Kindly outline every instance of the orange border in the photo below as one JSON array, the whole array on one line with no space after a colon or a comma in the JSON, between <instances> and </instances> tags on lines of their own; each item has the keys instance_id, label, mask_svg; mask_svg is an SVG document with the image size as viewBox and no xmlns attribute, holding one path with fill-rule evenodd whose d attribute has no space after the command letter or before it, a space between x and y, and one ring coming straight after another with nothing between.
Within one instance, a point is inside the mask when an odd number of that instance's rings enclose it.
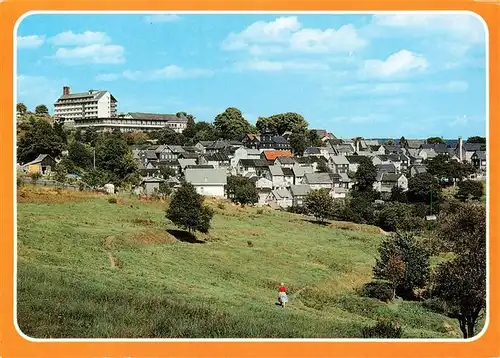
<instances>
[{"instance_id":1,"label":"orange border","mask_svg":"<svg viewBox=\"0 0 500 358\"><path fill-rule=\"evenodd\" d=\"M256 10L340 10L467 10L475 12L484 18L489 27L490 45L490 117L498 120L490 120L490 137L495 138L499 134L500 102L500 55L500 0L474 2L457 0L429 0L409 2L393 0L382 0L376 3L372 0L359 0L355 2L347 0L328 1L324 0L310 0L304 3L297 0L275 0L273 4L266 0L232 2L228 0L192 0L188 5L181 0L171 0L167 3L117 0L4 0L0 0L0 57L1 61L0 132L1 153L5 163L0 180L0 208L2 228L2 248L0 252L1 282L0 331L0 357L41 356L59 357L78 356L136 356L247 357L255 356L259 357L284 356L288 357L313 356L383 356L486 357L500 357L499 305L500 301L499 285L491 284L500 281L499 272L500 262L498 258L500 243L494 233L500 230L499 209L495 199L499 199L495 174L500 170L494 159L500 156L499 146L489 142L490 174L490 262L490 318L489 327L483 336L476 341L464 343L456 342L445 343L435 342L403 343L397 342L384 344L372 342L262 342L258 343L248 342L172 342L150 343L141 342L99 343L81 342L35 343L27 341L18 335L13 324L13 219L13 165L9 165L13 152L13 30L15 22L22 14L32 10Z\"/></svg>"}]
</instances>

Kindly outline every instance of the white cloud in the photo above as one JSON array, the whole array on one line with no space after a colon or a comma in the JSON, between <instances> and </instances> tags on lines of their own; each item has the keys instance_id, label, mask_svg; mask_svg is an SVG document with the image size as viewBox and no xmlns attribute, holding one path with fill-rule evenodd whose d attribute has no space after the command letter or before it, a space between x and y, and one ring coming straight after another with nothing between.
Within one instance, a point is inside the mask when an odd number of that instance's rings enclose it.
<instances>
[{"instance_id":1,"label":"white cloud","mask_svg":"<svg viewBox=\"0 0 500 358\"><path fill-rule=\"evenodd\" d=\"M95 77L96 80L99 81L107 82L108 81L114 81L118 79L119 79L120 75L118 74L108 73L110 74L100 74Z\"/></svg>"},{"instance_id":2,"label":"white cloud","mask_svg":"<svg viewBox=\"0 0 500 358\"><path fill-rule=\"evenodd\" d=\"M44 44L45 40L45 35L30 35L28 36L18 36L17 39L17 44L18 48L38 48Z\"/></svg>"},{"instance_id":3,"label":"white cloud","mask_svg":"<svg viewBox=\"0 0 500 358\"><path fill-rule=\"evenodd\" d=\"M384 60L365 60L364 65L361 71L362 75L370 77L387 78L402 76L410 74L415 74L426 70L430 66L427 60L423 55L414 53L407 50L401 50L392 54Z\"/></svg>"},{"instance_id":4,"label":"white cloud","mask_svg":"<svg viewBox=\"0 0 500 358\"><path fill-rule=\"evenodd\" d=\"M144 21L150 23L155 23L172 22L177 21L181 19L181 17L175 14L152 14L154 15L149 15L144 17Z\"/></svg>"},{"instance_id":5,"label":"white cloud","mask_svg":"<svg viewBox=\"0 0 500 358\"><path fill-rule=\"evenodd\" d=\"M59 48L53 57L64 63L69 64L82 64L86 63L99 64L117 64L125 62L124 53L124 47L117 45L92 44L87 46L72 48L73 49L63 48Z\"/></svg>"},{"instance_id":6,"label":"white cloud","mask_svg":"<svg viewBox=\"0 0 500 358\"><path fill-rule=\"evenodd\" d=\"M122 73L115 73L101 74L96 76L96 80L103 81L113 81L122 78L134 81L157 81L169 79L195 78L213 75L214 71L205 69L197 68L188 69L175 65L169 65L159 69L143 71L139 70L134 71L130 70L123 71Z\"/></svg>"},{"instance_id":7,"label":"white cloud","mask_svg":"<svg viewBox=\"0 0 500 358\"><path fill-rule=\"evenodd\" d=\"M280 17L273 21L268 22L262 21L255 22L239 33L231 32L222 44L222 48L226 50L247 50L253 54L261 54L282 52L287 50L290 51L316 53L339 52L349 52L358 50L366 45L366 41L359 37L358 33L355 27L351 25L345 25L338 29L325 29L303 28L301 24L296 16Z\"/></svg>"},{"instance_id":8,"label":"white cloud","mask_svg":"<svg viewBox=\"0 0 500 358\"><path fill-rule=\"evenodd\" d=\"M74 33L71 31L67 31L58 34L50 38L49 42L56 46L83 46L99 44L107 44L111 42L111 38L107 34L103 32L98 32L86 31L82 33Z\"/></svg>"},{"instance_id":9,"label":"white cloud","mask_svg":"<svg viewBox=\"0 0 500 358\"><path fill-rule=\"evenodd\" d=\"M290 70L294 70L301 71L299 70L316 71L324 71L329 69L328 65L323 63L308 61L281 61L259 60L250 60L248 61L240 62L235 65L236 70L246 70L265 71L269 72Z\"/></svg>"},{"instance_id":10,"label":"white cloud","mask_svg":"<svg viewBox=\"0 0 500 358\"><path fill-rule=\"evenodd\" d=\"M390 29L393 31L404 31L403 35L412 34L412 36L427 36L431 34L445 35L448 37L457 39L462 42L473 43L483 43L485 39L485 31L483 23L471 14L465 13L463 14L402 14L374 15L372 19L372 24Z\"/></svg>"},{"instance_id":11,"label":"white cloud","mask_svg":"<svg viewBox=\"0 0 500 358\"><path fill-rule=\"evenodd\" d=\"M290 47L295 50L309 52L325 53L328 52L347 52L347 53L361 49L367 44L366 40L360 38L356 29L353 25L344 25L337 30L333 29L328 29L324 30L318 29L303 29L293 34L290 41Z\"/></svg>"}]
</instances>

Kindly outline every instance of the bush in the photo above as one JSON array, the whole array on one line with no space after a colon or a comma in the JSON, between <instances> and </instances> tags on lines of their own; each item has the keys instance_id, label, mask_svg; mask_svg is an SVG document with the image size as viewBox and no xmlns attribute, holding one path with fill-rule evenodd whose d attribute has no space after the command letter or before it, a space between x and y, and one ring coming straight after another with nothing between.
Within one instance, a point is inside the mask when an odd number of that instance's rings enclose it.
<instances>
[{"instance_id":1,"label":"bush","mask_svg":"<svg viewBox=\"0 0 500 358\"><path fill-rule=\"evenodd\" d=\"M396 323L385 321L378 321L376 325L363 328L362 333L363 338L401 338L403 334L403 328Z\"/></svg>"},{"instance_id":2,"label":"bush","mask_svg":"<svg viewBox=\"0 0 500 358\"><path fill-rule=\"evenodd\" d=\"M287 211L291 213L298 214L307 215L308 213L308 209L303 206L294 205L287 208Z\"/></svg>"},{"instance_id":3,"label":"bush","mask_svg":"<svg viewBox=\"0 0 500 358\"><path fill-rule=\"evenodd\" d=\"M459 188L456 197L461 200L465 200L470 198L478 200L482 197L483 193L483 185L481 182L473 180L465 180L458 183Z\"/></svg>"},{"instance_id":4,"label":"bush","mask_svg":"<svg viewBox=\"0 0 500 358\"><path fill-rule=\"evenodd\" d=\"M224 210L225 209L225 205L222 203L218 203L217 207L222 210Z\"/></svg>"},{"instance_id":5,"label":"bush","mask_svg":"<svg viewBox=\"0 0 500 358\"><path fill-rule=\"evenodd\" d=\"M257 214L262 215L264 212L265 211L261 208L260 208L258 209L257 210Z\"/></svg>"},{"instance_id":6,"label":"bush","mask_svg":"<svg viewBox=\"0 0 500 358\"><path fill-rule=\"evenodd\" d=\"M360 295L366 297L374 298L384 302L388 302L392 299L393 295L393 291L392 287L390 283L386 281L373 281L363 285L360 291Z\"/></svg>"},{"instance_id":7,"label":"bush","mask_svg":"<svg viewBox=\"0 0 500 358\"><path fill-rule=\"evenodd\" d=\"M435 313L442 314L446 315L447 311L447 307L445 302L438 298L432 298L425 300L422 304L423 307L428 310Z\"/></svg>"},{"instance_id":8,"label":"bush","mask_svg":"<svg viewBox=\"0 0 500 358\"><path fill-rule=\"evenodd\" d=\"M410 205L398 202L390 202L383 207L378 214L377 222L380 227L386 231L396 231L400 230L405 231L419 231L424 229L425 225L425 220L414 215L412 206Z\"/></svg>"},{"instance_id":9,"label":"bush","mask_svg":"<svg viewBox=\"0 0 500 358\"><path fill-rule=\"evenodd\" d=\"M109 198L108 197L108 202L113 204L117 204L117 198L113 197Z\"/></svg>"},{"instance_id":10,"label":"bush","mask_svg":"<svg viewBox=\"0 0 500 358\"><path fill-rule=\"evenodd\" d=\"M17 177L16 181L16 185L18 189L19 188L23 186L23 181L21 177Z\"/></svg>"}]
</instances>

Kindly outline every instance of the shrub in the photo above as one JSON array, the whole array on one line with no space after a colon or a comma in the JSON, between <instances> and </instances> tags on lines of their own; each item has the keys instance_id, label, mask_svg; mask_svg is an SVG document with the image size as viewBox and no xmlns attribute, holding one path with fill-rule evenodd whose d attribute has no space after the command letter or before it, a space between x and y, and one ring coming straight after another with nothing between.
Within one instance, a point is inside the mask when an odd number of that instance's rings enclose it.
<instances>
[{"instance_id":1,"label":"shrub","mask_svg":"<svg viewBox=\"0 0 500 358\"><path fill-rule=\"evenodd\" d=\"M392 299L393 295L393 290L392 286L389 282L385 281L373 281L363 285L360 291L360 295L366 297L374 298L384 302L388 302Z\"/></svg>"},{"instance_id":2,"label":"shrub","mask_svg":"<svg viewBox=\"0 0 500 358\"><path fill-rule=\"evenodd\" d=\"M225 209L225 205L222 203L218 203L217 207L222 210L224 210Z\"/></svg>"},{"instance_id":3,"label":"shrub","mask_svg":"<svg viewBox=\"0 0 500 358\"><path fill-rule=\"evenodd\" d=\"M483 193L483 185L481 182L473 180L465 180L458 183L459 188L456 197L461 200L465 200L470 198L478 200L482 197Z\"/></svg>"},{"instance_id":4,"label":"shrub","mask_svg":"<svg viewBox=\"0 0 500 358\"><path fill-rule=\"evenodd\" d=\"M262 215L264 212L265 211L261 208L260 208L258 209L257 210L257 214Z\"/></svg>"},{"instance_id":5,"label":"shrub","mask_svg":"<svg viewBox=\"0 0 500 358\"><path fill-rule=\"evenodd\" d=\"M385 321L378 321L375 326L370 326L362 328L362 334L363 338L401 338L403 334L403 328L396 323Z\"/></svg>"},{"instance_id":6,"label":"shrub","mask_svg":"<svg viewBox=\"0 0 500 358\"><path fill-rule=\"evenodd\" d=\"M113 197L109 197L111 198L108 198L108 202L112 204L117 204L117 198Z\"/></svg>"},{"instance_id":7,"label":"shrub","mask_svg":"<svg viewBox=\"0 0 500 358\"><path fill-rule=\"evenodd\" d=\"M323 222L327 219L331 218L332 216L334 206L334 202L333 198L329 195L328 191L323 189L318 189L316 190L311 190L304 201L305 206L310 214L314 216L318 221Z\"/></svg>"},{"instance_id":8,"label":"shrub","mask_svg":"<svg viewBox=\"0 0 500 358\"><path fill-rule=\"evenodd\" d=\"M18 189L19 188L23 186L23 181L21 177L17 177L16 181L16 185Z\"/></svg>"},{"instance_id":9,"label":"shrub","mask_svg":"<svg viewBox=\"0 0 500 358\"><path fill-rule=\"evenodd\" d=\"M442 300L438 298L432 298L425 300L422 304L423 307L428 310L439 314L444 314L444 316L447 312L447 308L446 303Z\"/></svg>"},{"instance_id":10,"label":"shrub","mask_svg":"<svg viewBox=\"0 0 500 358\"><path fill-rule=\"evenodd\" d=\"M380 227L386 231L396 231L400 230L405 231L416 231L423 230L425 226L425 221L421 218L414 215L412 206L410 205L398 202L392 202L387 204L379 211L377 220Z\"/></svg>"},{"instance_id":11,"label":"shrub","mask_svg":"<svg viewBox=\"0 0 500 358\"><path fill-rule=\"evenodd\" d=\"M307 215L308 213L308 209L303 206L294 205L287 208L287 211L291 213L298 214Z\"/></svg>"},{"instance_id":12,"label":"shrub","mask_svg":"<svg viewBox=\"0 0 500 358\"><path fill-rule=\"evenodd\" d=\"M37 172L34 172L33 174L32 172L30 176L33 184L36 185L36 184L41 177L42 177L41 173Z\"/></svg>"},{"instance_id":13,"label":"shrub","mask_svg":"<svg viewBox=\"0 0 500 358\"><path fill-rule=\"evenodd\" d=\"M254 246L252 241L248 240L247 243L248 247L253 247Z\"/></svg>"}]
</instances>

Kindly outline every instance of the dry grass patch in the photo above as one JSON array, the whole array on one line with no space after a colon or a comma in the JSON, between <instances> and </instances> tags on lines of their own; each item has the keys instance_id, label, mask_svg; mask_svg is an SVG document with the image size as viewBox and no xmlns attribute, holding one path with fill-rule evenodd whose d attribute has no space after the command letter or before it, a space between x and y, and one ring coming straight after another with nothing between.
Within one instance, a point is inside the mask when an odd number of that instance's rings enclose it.
<instances>
[{"instance_id":1,"label":"dry grass patch","mask_svg":"<svg viewBox=\"0 0 500 358\"><path fill-rule=\"evenodd\" d=\"M178 241L169 233L157 230L148 229L144 230L130 234L125 237L125 243L131 245L149 245L172 244Z\"/></svg>"},{"instance_id":2,"label":"dry grass patch","mask_svg":"<svg viewBox=\"0 0 500 358\"><path fill-rule=\"evenodd\" d=\"M328 227L336 229L355 231L363 232L373 234L377 234L388 235L388 233L376 226L369 225L359 224L348 222L347 222L336 221L329 224Z\"/></svg>"},{"instance_id":3,"label":"dry grass patch","mask_svg":"<svg viewBox=\"0 0 500 358\"><path fill-rule=\"evenodd\" d=\"M54 188L39 187L35 188L22 188L17 190L17 203L28 203L51 204L79 202L102 196L105 195L100 193L86 192L60 189Z\"/></svg>"}]
</instances>

